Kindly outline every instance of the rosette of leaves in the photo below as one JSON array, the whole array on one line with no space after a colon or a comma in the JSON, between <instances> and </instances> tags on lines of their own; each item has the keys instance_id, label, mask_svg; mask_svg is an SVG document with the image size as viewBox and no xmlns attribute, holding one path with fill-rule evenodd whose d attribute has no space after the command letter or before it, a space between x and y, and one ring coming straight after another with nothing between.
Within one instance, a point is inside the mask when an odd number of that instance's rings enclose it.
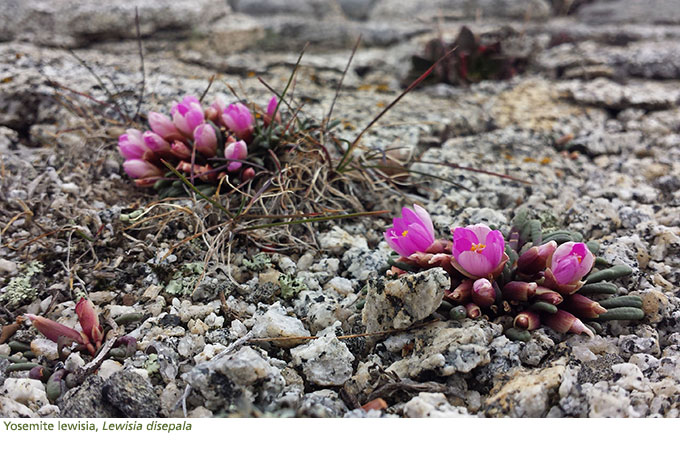
<instances>
[{"instance_id":1,"label":"rosette of leaves","mask_svg":"<svg viewBox=\"0 0 680 450\"><path fill-rule=\"evenodd\" d=\"M412 56L411 60L412 64L411 69L402 84L407 85L421 74L436 61L445 56L443 60L434 70L427 81L433 83L442 83L464 86L484 80L504 80L524 71L528 62L528 56L521 54L510 54L504 50L503 45L504 39L510 38L513 34L506 29L502 36L490 35L476 35L468 27L463 26L456 39L452 42L446 42L440 38L435 38L427 42L421 54Z\"/></svg>"},{"instance_id":2,"label":"rosette of leaves","mask_svg":"<svg viewBox=\"0 0 680 450\"><path fill-rule=\"evenodd\" d=\"M503 288L509 283L520 279L527 280L517 272L517 262L520 256L532 248L554 240L558 245L568 242L584 242L583 234L566 229L559 229L544 234L541 228L541 221L529 218L526 210L522 210L516 215L506 236L506 252L509 258L500 277L496 281L501 292L491 310L495 316L508 309L512 313L514 326L507 329L506 334L513 339L529 340L529 333L522 327L517 327L517 317L524 311L538 311L543 322L560 311L566 311L578 318L592 334L603 333L603 323L612 320L643 320L642 299L638 296L628 294L624 286L612 282L632 275L632 269L624 265L612 265L597 255L602 248L597 241L587 241L586 245L595 258L595 263L591 271L582 278L583 285L572 294L564 295L564 300L556 304L543 301L536 297L525 303L517 302L513 305L503 297ZM541 286L541 275L540 271L536 282Z\"/></svg>"}]
</instances>

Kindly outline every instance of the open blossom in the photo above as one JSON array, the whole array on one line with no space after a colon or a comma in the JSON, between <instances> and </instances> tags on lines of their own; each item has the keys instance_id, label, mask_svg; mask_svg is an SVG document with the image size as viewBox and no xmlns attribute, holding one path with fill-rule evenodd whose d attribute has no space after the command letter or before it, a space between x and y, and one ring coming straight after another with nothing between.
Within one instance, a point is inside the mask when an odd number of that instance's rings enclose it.
<instances>
[{"instance_id":1,"label":"open blossom","mask_svg":"<svg viewBox=\"0 0 680 450\"><path fill-rule=\"evenodd\" d=\"M141 131L134 129L127 129L125 133L120 136L118 141L118 145L120 153L126 160L133 159L153 159L154 155L153 150L148 147L145 142Z\"/></svg>"},{"instance_id":2,"label":"open blossom","mask_svg":"<svg viewBox=\"0 0 680 450\"><path fill-rule=\"evenodd\" d=\"M505 244L503 236L499 230L491 230L487 225L479 224L453 230L453 266L464 275L474 279L481 278L493 278L499 274L508 258L504 252Z\"/></svg>"},{"instance_id":3,"label":"open blossom","mask_svg":"<svg viewBox=\"0 0 680 450\"><path fill-rule=\"evenodd\" d=\"M593 266L595 258L585 244L580 242L566 242L557 247L552 256L545 273L546 279L546 285L559 291L564 294L572 293L579 289L584 283L580 280L590 272Z\"/></svg>"},{"instance_id":4,"label":"open blossom","mask_svg":"<svg viewBox=\"0 0 680 450\"><path fill-rule=\"evenodd\" d=\"M236 137L242 140L248 140L252 137L253 129L253 118L247 106L240 103L236 103L228 106L224 111L221 117L223 122L228 129L236 135Z\"/></svg>"},{"instance_id":5,"label":"open blossom","mask_svg":"<svg viewBox=\"0 0 680 450\"><path fill-rule=\"evenodd\" d=\"M419 206L414 204L412 209L406 207L402 208L402 217L397 217L393 218L393 227L388 229L384 233L385 238L389 246L403 257L408 257L417 252L425 252L435 240L434 229L431 218L425 209Z\"/></svg>"},{"instance_id":6,"label":"open blossom","mask_svg":"<svg viewBox=\"0 0 680 450\"><path fill-rule=\"evenodd\" d=\"M239 160L244 160L247 156L247 147L246 143L242 140L238 141L232 142L227 145L225 149L224 156L226 159ZM233 161L228 164L227 169L228 171L233 172L241 169L242 163L238 161Z\"/></svg>"},{"instance_id":7,"label":"open blossom","mask_svg":"<svg viewBox=\"0 0 680 450\"><path fill-rule=\"evenodd\" d=\"M204 122L204 112L197 98L193 96L185 96L182 101L172 107L171 111L173 123L182 134L187 137L193 137L193 133L195 128Z\"/></svg>"}]
</instances>

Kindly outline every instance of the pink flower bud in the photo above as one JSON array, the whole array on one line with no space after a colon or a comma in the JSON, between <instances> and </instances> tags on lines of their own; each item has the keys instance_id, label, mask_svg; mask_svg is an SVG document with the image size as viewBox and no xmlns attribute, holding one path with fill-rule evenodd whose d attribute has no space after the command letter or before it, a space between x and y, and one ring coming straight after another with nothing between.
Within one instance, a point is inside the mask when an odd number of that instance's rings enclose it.
<instances>
[{"instance_id":1,"label":"pink flower bud","mask_svg":"<svg viewBox=\"0 0 680 450\"><path fill-rule=\"evenodd\" d=\"M25 314L32 322L33 326L48 339L58 343L59 337L65 337L81 344L85 344L89 341L85 335L74 329L49 319L31 314Z\"/></svg>"},{"instance_id":2,"label":"pink flower bud","mask_svg":"<svg viewBox=\"0 0 680 450\"><path fill-rule=\"evenodd\" d=\"M549 241L549 242L540 246L535 246L530 248L521 255L520 256L517 262L517 270L523 274L532 275L537 273L545 269L548 261L557 247L557 243L554 241Z\"/></svg>"},{"instance_id":3,"label":"pink flower bud","mask_svg":"<svg viewBox=\"0 0 680 450\"><path fill-rule=\"evenodd\" d=\"M513 322L513 327L520 329L529 330L529 331L537 329L540 325L540 319L539 315L535 312L531 311L523 311L516 316Z\"/></svg>"},{"instance_id":4,"label":"pink flower bud","mask_svg":"<svg viewBox=\"0 0 680 450\"><path fill-rule=\"evenodd\" d=\"M469 299L472 292L473 280L465 279L446 297L452 300L459 302L462 302Z\"/></svg>"},{"instance_id":5,"label":"pink flower bud","mask_svg":"<svg viewBox=\"0 0 680 450\"><path fill-rule=\"evenodd\" d=\"M248 154L247 149L246 143L242 140L236 142L232 142L227 145L225 149L224 156L227 160L245 160ZM232 161L228 164L227 169L228 171L233 172L238 170L242 167L242 162L238 161Z\"/></svg>"},{"instance_id":6,"label":"pink flower bud","mask_svg":"<svg viewBox=\"0 0 680 450\"><path fill-rule=\"evenodd\" d=\"M563 297L559 293L552 290L544 286L537 286L535 293L535 301L539 301L549 303L553 305L557 305L563 302Z\"/></svg>"},{"instance_id":7,"label":"pink flower bud","mask_svg":"<svg viewBox=\"0 0 680 450\"><path fill-rule=\"evenodd\" d=\"M194 131L194 142L196 150L207 157L212 157L216 155L217 147L217 137L214 129L212 125L207 123L204 123L197 126Z\"/></svg>"},{"instance_id":8,"label":"pink flower bud","mask_svg":"<svg viewBox=\"0 0 680 450\"><path fill-rule=\"evenodd\" d=\"M601 314L608 311L599 304L599 303L579 294L572 294L564 304L564 308L579 317L587 319L592 319L596 318Z\"/></svg>"},{"instance_id":9,"label":"pink flower bud","mask_svg":"<svg viewBox=\"0 0 680 450\"><path fill-rule=\"evenodd\" d=\"M492 284L488 279L484 278L480 278L473 283L472 290L472 299L474 303L481 307L489 307L495 303L496 294Z\"/></svg>"},{"instance_id":10,"label":"pink flower bud","mask_svg":"<svg viewBox=\"0 0 680 450\"><path fill-rule=\"evenodd\" d=\"M185 136L191 138L196 127L204 122L204 113L199 101L194 96L186 96L181 102L173 106L171 110L173 123L180 132Z\"/></svg>"},{"instance_id":11,"label":"pink flower bud","mask_svg":"<svg viewBox=\"0 0 680 450\"><path fill-rule=\"evenodd\" d=\"M384 232L385 240L392 249L404 257L408 257L417 252L423 252L428 249L435 239L432 221L427 211L414 203L413 209L402 207L402 217L397 217L393 218L393 226Z\"/></svg>"},{"instance_id":12,"label":"pink flower bud","mask_svg":"<svg viewBox=\"0 0 680 450\"><path fill-rule=\"evenodd\" d=\"M191 158L192 152L183 141L174 141L171 145L170 153L174 156L180 159L187 159Z\"/></svg>"},{"instance_id":13,"label":"pink flower bud","mask_svg":"<svg viewBox=\"0 0 680 450\"><path fill-rule=\"evenodd\" d=\"M148 147L144 141L142 132L135 129L129 129L119 137L118 145L120 153L126 160L133 159L153 159L153 151Z\"/></svg>"},{"instance_id":14,"label":"pink flower bud","mask_svg":"<svg viewBox=\"0 0 680 450\"><path fill-rule=\"evenodd\" d=\"M158 178L162 177L164 173L162 169L148 161L140 159L131 159L123 162L123 167L126 173L132 178L138 179L147 178Z\"/></svg>"},{"instance_id":15,"label":"pink flower bud","mask_svg":"<svg viewBox=\"0 0 680 450\"><path fill-rule=\"evenodd\" d=\"M226 127L237 136L240 140L248 140L252 137L253 129L253 118L248 107L240 103L236 103L228 106L222 115L222 120Z\"/></svg>"},{"instance_id":16,"label":"pink flower bud","mask_svg":"<svg viewBox=\"0 0 680 450\"><path fill-rule=\"evenodd\" d=\"M591 337L594 337L592 332L577 318L573 315L563 310L559 309L556 314L547 314L543 316L543 323L554 330L560 333L565 333L569 331L578 334L584 333Z\"/></svg>"},{"instance_id":17,"label":"pink flower bud","mask_svg":"<svg viewBox=\"0 0 680 450\"><path fill-rule=\"evenodd\" d=\"M499 230L491 230L487 225L479 224L453 230L453 247L452 251L454 258L452 264L462 274L472 279L485 278L494 279L502 270L509 257L504 253L505 244L503 236Z\"/></svg>"},{"instance_id":18,"label":"pink flower bud","mask_svg":"<svg viewBox=\"0 0 680 450\"><path fill-rule=\"evenodd\" d=\"M219 123L220 116L221 110L219 110L212 106L210 106L205 109L204 114L205 120L210 121L214 123Z\"/></svg>"},{"instance_id":19,"label":"pink flower bud","mask_svg":"<svg viewBox=\"0 0 680 450\"><path fill-rule=\"evenodd\" d=\"M504 299L510 302L524 302L534 295L538 286L535 282L511 281L504 285L502 291Z\"/></svg>"},{"instance_id":20,"label":"pink flower bud","mask_svg":"<svg viewBox=\"0 0 680 450\"><path fill-rule=\"evenodd\" d=\"M152 150L156 155L161 156L166 156L170 154L170 144L158 134L152 131L146 131L143 135L144 141L148 148Z\"/></svg>"},{"instance_id":21,"label":"pink flower bud","mask_svg":"<svg viewBox=\"0 0 680 450\"><path fill-rule=\"evenodd\" d=\"M467 317L473 319L478 318L481 314L481 310L479 306L476 304L471 302L464 305L467 313Z\"/></svg>"},{"instance_id":22,"label":"pink flower bud","mask_svg":"<svg viewBox=\"0 0 680 450\"><path fill-rule=\"evenodd\" d=\"M278 101L278 96L273 96L270 100L267 107L266 113L264 117L264 123L267 127L274 119L277 123L281 123L281 116L279 111L277 111ZM276 110L276 117L273 116Z\"/></svg>"},{"instance_id":23,"label":"pink flower bud","mask_svg":"<svg viewBox=\"0 0 680 450\"><path fill-rule=\"evenodd\" d=\"M103 330L99 323L98 316L94 308L94 304L89 300L84 299L86 298L81 298L77 304L75 310L84 333L97 348L100 346L103 338Z\"/></svg>"},{"instance_id":24,"label":"pink flower bud","mask_svg":"<svg viewBox=\"0 0 680 450\"><path fill-rule=\"evenodd\" d=\"M179 139L183 139L182 135L173 123L172 120L163 114L156 112L150 112L148 116L148 121L150 126L153 131L167 141L171 141Z\"/></svg>"},{"instance_id":25,"label":"pink flower bud","mask_svg":"<svg viewBox=\"0 0 680 450\"><path fill-rule=\"evenodd\" d=\"M247 181L251 179L255 176L255 172L253 168L251 167L250 167L243 170L240 177L243 182Z\"/></svg>"}]
</instances>

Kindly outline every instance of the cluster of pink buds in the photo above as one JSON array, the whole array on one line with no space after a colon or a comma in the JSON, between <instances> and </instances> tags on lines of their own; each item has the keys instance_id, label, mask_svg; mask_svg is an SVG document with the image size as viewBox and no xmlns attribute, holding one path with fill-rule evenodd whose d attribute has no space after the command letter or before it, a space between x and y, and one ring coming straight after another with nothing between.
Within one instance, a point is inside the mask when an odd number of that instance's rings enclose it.
<instances>
[{"instance_id":1,"label":"cluster of pink buds","mask_svg":"<svg viewBox=\"0 0 680 450\"><path fill-rule=\"evenodd\" d=\"M247 165L248 147L253 140L256 122L249 107L242 103L236 103L226 106L218 99L205 109L195 96L186 96L178 103L172 106L169 117L159 112L149 112L148 117L150 130L144 131L129 129L119 137L118 145L120 153L125 159L122 167L138 186L152 186L159 180L163 179L167 170L162 160L172 164L178 172L188 174L208 183L216 183L220 178L230 175L237 177L242 181L247 181L255 176L254 168ZM262 114L263 125L268 126L273 119L280 123L280 116L277 111L278 102L277 97L273 97L268 104L267 112Z\"/></svg>"},{"instance_id":2,"label":"cluster of pink buds","mask_svg":"<svg viewBox=\"0 0 680 450\"><path fill-rule=\"evenodd\" d=\"M53 341L66 343L70 341L76 342L84 347L93 355L101 346L103 338L103 330L100 323L92 301L81 298L77 304L75 309L82 331L79 331L49 319L31 314L25 314L26 317L30 319L32 323L44 336Z\"/></svg>"},{"instance_id":3,"label":"cluster of pink buds","mask_svg":"<svg viewBox=\"0 0 680 450\"><path fill-rule=\"evenodd\" d=\"M438 267L444 268L450 276L451 286L444 297L449 305L459 304L458 311L471 318L480 317L484 311L490 316L514 315L513 328L521 330L534 330L542 324L560 332L584 333L592 337L592 332L581 320L596 319L607 310L598 303L577 292L584 286L584 278L591 272L595 258L585 243L569 241L558 245L554 240L527 248L519 255L507 245L502 232L481 224L451 229L453 240L439 240L435 238L434 228L429 214L420 206L414 205L413 209L403 208L401 217L393 218L393 226L383 234L390 247L400 255L387 274L400 275L406 271ZM515 257L510 258L508 251Z\"/></svg>"}]
</instances>

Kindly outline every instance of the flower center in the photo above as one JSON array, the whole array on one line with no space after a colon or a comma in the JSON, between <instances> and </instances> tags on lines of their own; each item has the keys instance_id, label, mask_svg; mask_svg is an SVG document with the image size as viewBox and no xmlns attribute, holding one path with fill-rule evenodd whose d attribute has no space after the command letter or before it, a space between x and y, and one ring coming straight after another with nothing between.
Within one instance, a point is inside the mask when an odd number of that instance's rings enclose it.
<instances>
[{"instance_id":1,"label":"flower center","mask_svg":"<svg viewBox=\"0 0 680 450\"><path fill-rule=\"evenodd\" d=\"M471 247L470 251L480 253L485 249L486 245L480 243L478 244L472 244Z\"/></svg>"},{"instance_id":2,"label":"flower center","mask_svg":"<svg viewBox=\"0 0 680 450\"><path fill-rule=\"evenodd\" d=\"M410 230L405 230L402 232L402 236L404 237L407 236L407 235L409 231Z\"/></svg>"},{"instance_id":3,"label":"flower center","mask_svg":"<svg viewBox=\"0 0 680 450\"><path fill-rule=\"evenodd\" d=\"M577 260L579 264L582 262L582 257L580 255L576 255Z\"/></svg>"}]
</instances>

